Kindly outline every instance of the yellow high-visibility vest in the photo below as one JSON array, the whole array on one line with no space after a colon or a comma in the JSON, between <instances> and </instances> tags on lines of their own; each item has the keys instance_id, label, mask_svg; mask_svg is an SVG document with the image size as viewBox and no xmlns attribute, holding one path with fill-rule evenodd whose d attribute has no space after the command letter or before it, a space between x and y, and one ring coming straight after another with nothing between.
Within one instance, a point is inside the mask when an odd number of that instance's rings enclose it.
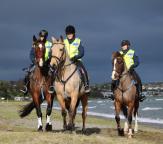
<instances>
[{"instance_id":1,"label":"yellow high-visibility vest","mask_svg":"<svg viewBox=\"0 0 163 144\"><path fill-rule=\"evenodd\" d=\"M120 54L123 55L123 58L125 62L127 68L129 71L130 67L134 64L134 55L135 51L131 49L130 48L126 54L123 53L123 51L120 51Z\"/></svg>"},{"instance_id":2,"label":"yellow high-visibility vest","mask_svg":"<svg viewBox=\"0 0 163 144\"><path fill-rule=\"evenodd\" d=\"M77 55L78 55L79 51L78 52L78 48L80 45L81 40L79 38L75 38L75 40L70 44L68 40L69 39L65 39L64 41L65 47L70 58L70 59Z\"/></svg>"},{"instance_id":3,"label":"yellow high-visibility vest","mask_svg":"<svg viewBox=\"0 0 163 144\"><path fill-rule=\"evenodd\" d=\"M46 51L45 54L45 61L46 61L50 58L49 54L52 46L52 43L50 41L46 41L45 44Z\"/></svg>"}]
</instances>

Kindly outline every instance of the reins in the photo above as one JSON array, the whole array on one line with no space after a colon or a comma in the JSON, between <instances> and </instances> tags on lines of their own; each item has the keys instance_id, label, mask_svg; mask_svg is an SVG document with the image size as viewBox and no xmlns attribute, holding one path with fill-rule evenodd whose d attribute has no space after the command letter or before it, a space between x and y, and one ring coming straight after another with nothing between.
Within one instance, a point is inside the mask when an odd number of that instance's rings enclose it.
<instances>
[{"instance_id":1,"label":"reins","mask_svg":"<svg viewBox=\"0 0 163 144\"><path fill-rule=\"evenodd\" d=\"M57 77L58 81L62 83L64 88L64 94L65 92L65 86L66 84L73 75L74 75L78 68L77 69L77 65L76 68L74 70L69 76L66 80L61 80L63 79L59 77L59 73L58 75L60 69L64 67L67 67L73 64L75 62L72 62L66 65L64 65L65 63L66 58L64 59L63 57L65 53L65 51L64 49L60 58L52 55L51 57L56 59L57 64L56 67L57 65L55 76ZM56 44L62 44L65 45L62 43L53 43L53 45Z\"/></svg>"}]
</instances>

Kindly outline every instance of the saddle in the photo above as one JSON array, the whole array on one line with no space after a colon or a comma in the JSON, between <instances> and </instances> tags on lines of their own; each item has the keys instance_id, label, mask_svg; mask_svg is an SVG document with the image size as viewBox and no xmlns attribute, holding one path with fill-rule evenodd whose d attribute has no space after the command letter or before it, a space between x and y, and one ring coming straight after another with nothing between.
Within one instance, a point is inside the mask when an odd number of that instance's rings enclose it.
<instances>
[{"instance_id":1,"label":"saddle","mask_svg":"<svg viewBox=\"0 0 163 144\"><path fill-rule=\"evenodd\" d=\"M135 70L134 70L129 74L131 74L134 81L135 81L135 85L141 84L141 80L139 76Z\"/></svg>"}]
</instances>

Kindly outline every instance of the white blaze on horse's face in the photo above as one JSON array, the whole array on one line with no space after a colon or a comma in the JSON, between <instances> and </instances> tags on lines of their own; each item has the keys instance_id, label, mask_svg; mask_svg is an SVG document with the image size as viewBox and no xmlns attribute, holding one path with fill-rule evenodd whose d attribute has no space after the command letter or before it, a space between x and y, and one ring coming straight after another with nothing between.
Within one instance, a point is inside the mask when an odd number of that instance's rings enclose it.
<instances>
[{"instance_id":1,"label":"white blaze on horse's face","mask_svg":"<svg viewBox=\"0 0 163 144\"><path fill-rule=\"evenodd\" d=\"M115 66L117 62L117 59L114 59L114 63L113 67L112 76L111 75L112 80L117 80L115 74L116 76L116 70Z\"/></svg>"},{"instance_id":2,"label":"white blaze on horse's face","mask_svg":"<svg viewBox=\"0 0 163 144\"><path fill-rule=\"evenodd\" d=\"M41 57L39 61L39 66L42 67L43 65L43 59Z\"/></svg>"},{"instance_id":3,"label":"white blaze on horse's face","mask_svg":"<svg viewBox=\"0 0 163 144\"><path fill-rule=\"evenodd\" d=\"M42 49L43 47L43 45L41 44L39 44L39 48Z\"/></svg>"},{"instance_id":4,"label":"white blaze on horse's face","mask_svg":"<svg viewBox=\"0 0 163 144\"><path fill-rule=\"evenodd\" d=\"M43 65L43 59L41 57L39 61L39 66L42 67ZM38 46L40 49L41 51L43 49L43 45L40 43Z\"/></svg>"}]
</instances>

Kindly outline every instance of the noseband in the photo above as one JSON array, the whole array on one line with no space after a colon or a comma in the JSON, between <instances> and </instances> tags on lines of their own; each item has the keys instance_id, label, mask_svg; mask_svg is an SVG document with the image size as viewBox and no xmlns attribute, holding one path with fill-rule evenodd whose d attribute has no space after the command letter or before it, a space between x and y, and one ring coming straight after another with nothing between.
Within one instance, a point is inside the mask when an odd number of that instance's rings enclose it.
<instances>
[{"instance_id":1,"label":"noseband","mask_svg":"<svg viewBox=\"0 0 163 144\"><path fill-rule=\"evenodd\" d=\"M126 73L122 73L120 74L115 70L113 70L118 76L119 79L128 74L128 70Z\"/></svg>"}]
</instances>

